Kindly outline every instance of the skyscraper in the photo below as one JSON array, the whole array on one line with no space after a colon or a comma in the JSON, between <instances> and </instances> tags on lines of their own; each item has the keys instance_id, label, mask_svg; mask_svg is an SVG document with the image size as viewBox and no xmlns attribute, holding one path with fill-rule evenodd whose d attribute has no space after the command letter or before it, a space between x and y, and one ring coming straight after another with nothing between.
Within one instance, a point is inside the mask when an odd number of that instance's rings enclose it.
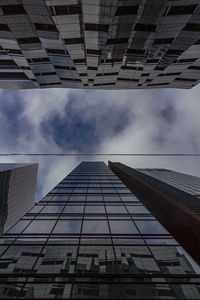
<instances>
[{"instance_id":1,"label":"skyscraper","mask_svg":"<svg viewBox=\"0 0 200 300\"><path fill-rule=\"evenodd\" d=\"M114 163L110 162L109 164L112 170L128 185L130 189L137 190L143 195L142 201L169 231L194 258L200 264L200 234L199 230L200 226L200 206L199 202L200 190L200 178L193 176L165 169L134 169L120 163Z\"/></svg>"},{"instance_id":2,"label":"skyscraper","mask_svg":"<svg viewBox=\"0 0 200 300\"><path fill-rule=\"evenodd\" d=\"M53 0L1 0L0 13L0 51L1 55L0 64L0 88L41 88L52 87L75 88L122 89L155 88L191 88L200 82L200 23L199 12L200 7L199 0L147 0L65 0L61 1Z\"/></svg>"},{"instance_id":3,"label":"skyscraper","mask_svg":"<svg viewBox=\"0 0 200 300\"><path fill-rule=\"evenodd\" d=\"M0 296L3 299L119 299L200 299L200 282L199 267L180 245L142 204L138 193L131 192L111 170L103 162L82 162L35 206L12 228L1 239L0 254Z\"/></svg>"},{"instance_id":4,"label":"skyscraper","mask_svg":"<svg viewBox=\"0 0 200 300\"><path fill-rule=\"evenodd\" d=\"M36 188L37 176L37 170L38 166L37 164L7 163L0 163L0 235L6 232L11 227L29 210L34 206Z\"/></svg>"}]
</instances>

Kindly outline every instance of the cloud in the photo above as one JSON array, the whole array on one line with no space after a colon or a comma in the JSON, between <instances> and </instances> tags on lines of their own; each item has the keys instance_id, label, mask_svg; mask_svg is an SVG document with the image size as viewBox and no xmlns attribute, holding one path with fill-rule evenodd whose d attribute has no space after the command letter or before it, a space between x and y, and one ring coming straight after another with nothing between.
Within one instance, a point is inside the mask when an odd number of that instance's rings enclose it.
<instances>
[{"instance_id":1,"label":"cloud","mask_svg":"<svg viewBox=\"0 0 200 300\"><path fill-rule=\"evenodd\" d=\"M24 153L80 153L84 152L97 153L174 153L185 152L200 153L200 140L199 136L200 120L199 116L200 104L199 97L200 85L190 90L179 90L173 89L115 91L58 89L32 90L0 90L1 99L0 104L0 135L1 153L15 152ZM75 157L31 157L0 157L0 162L39 162L39 172L37 200L51 189L82 160L106 160L120 161L134 167L165 167L200 176L199 158L190 158L128 157L98 157L94 156L88 157L79 156Z\"/></svg>"}]
</instances>

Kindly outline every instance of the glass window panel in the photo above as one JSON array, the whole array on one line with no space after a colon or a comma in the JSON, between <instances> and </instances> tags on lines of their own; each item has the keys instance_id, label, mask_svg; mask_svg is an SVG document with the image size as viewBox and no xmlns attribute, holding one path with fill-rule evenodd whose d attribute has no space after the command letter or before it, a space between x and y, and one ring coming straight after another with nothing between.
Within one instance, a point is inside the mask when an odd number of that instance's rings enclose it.
<instances>
[{"instance_id":1,"label":"glass window panel","mask_svg":"<svg viewBox=\"0 0 200 300\"><path fill-rule=\"evenodd\" d=\"M86 197L85 195L71 195L69 199L69 201L85 201Z\"/></svg>"},{"instance_id":2,"label":"glass window panel","mask_svg":"<svg viewBox=\"0 0 200 300\"><path fill-rule=\"evenodd\" d=\"M31 300L32 298L37 299L43 299L41 298L50 299L69 299L71 291L71 284L61 283L51 283L53 284L42 283L36 284L38 283L28 283L30 284L26 284L24 288L23 299L30 299L30 294L31 296Z\"/></svg>"},{"instance_id":3,"label":"glass window panel","mask_svg":"<svg viewBox=\"0 0 200 300\"><path fill-rule=\"evenodd\" d=\"M32 221L29 225L24 232L25 233L42 233L40 234L50 233L56 221L50 220L51 221L45 220L39 220L35 221Z\"/></svg>"},{"instance_id":4,"label":"glass window panel","mask_svg":"<svg viewBox=\"0 0 200 300\"><path fill-rule=\"evenodd\" d=\"M84 206L82 205L75 205L77 206L73 205L67 205L64 209L63 213L83 213L84 209Z\"/></svg>"},{"instance_id":5,"label":"glass window panel","mask_svg":"<svg viewBox=\"0 0 200 300\"><path fill-rule=\"evenodd\" d=\"M104 234L105 233L109 233L109 230L107 221L103 221L103 220L96 221L84 220L83 224L82 233L87 234L95 234L100 233Z\"/></svg>"},{"instance_id":6,"label":"glass window panel","mask_svg":"<svg viewBox=\"0 0 200 300\"><path fill-rule=\"evenodd\" d=\"M86 206L85 209L85 213L105 213L105 207L103 206L99 206L101 205L97 206L93 205L95 206Z\"/></svg>"},{"instance_id":7,"label":"glass window panel","mask_svg":"<svg viewBox=\"0 0 200 300\"><path fill-rule=\"evenodd\" d=\"M3 255L0 260L0 272L7 273L26 273L31 271L36 261L40 254L42 247L43 246L37 246L31 245L29 246L21 244L21 245L17 246L19 245L10 246L6 252Z\"/></svg>"},{"instance_id":8,"label":"glass window panel","mask_svg":"<svg viewBox=\"0 0 200 300\"><path fill-rule=\"evenodd\" d=\"M157 221L135 221L135 222L139 229L142 235L143 234L169 234L165 228Z\"/></svg>"},{"instance_id":9,"label":"glass window panel","mask_svg":"<svg viewBox=\"0 0 200 300\"><path fill-rule=\"evenodd\" d=\"M152 238L145 239L146 243L149 244L156 244L171 245L178 245L178 242L174 239L170 238L172 239L153 238Z\"/></svg>"},{"instance_id":10,"label":"glass window panel","mask_svg":"<svg viewBox=\"0 0 200 300\"><path fill-rule=\"evenodd\" d=\"M116 190L113 188L106 188L108 189L104 188L102 189L102 193L116 193Z\"/></svg>"},{"instance_id":11,"label":"glass window panel","mask_svg":"<svg viewBox=\"0 0 200 300\"><path fill-rule=\"evenodd\" d=\"M51 201L68 201L69 197L70 196L64 195L56 195L52 197Z\"/></svg>"},{"instance_id":12,"label":"glass window panel","mask_svg":"<svg viewBox=\"0 0 200 300\"><path fill-rule=\"evenodd\" d=\"M24 229L30 222L31 221L25 220L19 220L21 221L17 221L19 222L11 228L7 233L21 233Z\"/></svg>"},{"instance_id":13,"label":"glass window panel","mask_svg":"<svg viewBox=\"0 0 200 300\"><path fill-rule=\"evenodd\" d=\"M120 198L117 194L115 195L104 195L104 201L115 202L119 202L120 201L121 202Z\"/></svg>"},{"instance_id":14,"label":"glass window panel","mask_svg":"<svg viewBox=\"0 0 200 300\"><path fill-rule=\"evenodd\" d=\"M71 233L80 233L81 223L83 221L77 220L60 220L62 221L58 221L53 231L53 233L60 233L64 234Z\"/></svg>"},{"instance_id":15,"label":"glass window panel","mask_svg":"<svg viewBox=\"0 0 200 300\"><path fill-rule=\"evenodd\" d=\"M119 221L109 221L109 222L111 229L111 233L116 234L137 234L139 233L136 227L132 221L121 220Z\"/></svg>"},{"instance_id":16,"label":"glass window panel","mask_svg":"<svg viewBox=\"0 0 200 300\"><path fill-rule=\"evenodd\" d=\"M145 244L144 240L140 238L125 238L121 237L117 238L118 237L114 238L113 239L113 244L124 244L128 245L135 244Z\"/></svg>"},{"instance_id":17,"label":"glass window panel","mask_svg":"<svg viewBox=\"0 0 200 300\"><path fill-rule=\"evenodd\" d=\"M114 206L109 206L107 205L106 207L107 213L124 213L125 214L126 213L127 215L127 212L124 206L116 206L112 205Z\"/></svg>"},{"instance_id":18,"label":"glass window panel","mask_svg":"<svg viewBox=\"0 0 200 300\"><path fill-rule=\"evenodd\" d=\"M147 246L139 246L135 245L137 246L115 246L115 250L117 261L119 265L119 271L122 273L143 273L150 272L155 273L160 272L160 270Z\"/></svg>"},{"instance_id":19,"label":"glass window panel","mask_svg":"<svg viewBox=\"0 0 200 300\"><path fill-rule=\"evenodd\" d=\"M134 195L133 194L131 195L120 195L120 197L124 203L125 202L127 201L130 202L139 202L138 198Z\"/></svg>"},{"instance_id":20,"label":"glass window panel","mask_svg":"<svg viewBox=\"0 0 200 300\"><path fill-rule=\"evenodd\" d=\"M94 246L90 245L91 246L80 246L78 255L77 266L77 272L80 273L89 274L93 273L92 274L96 273L96 274L109 272L109 270L114 263L114 257L113 248L110 246L98 246L98 248L95 244ZM95 258L95 263L94 261Z\"/></svg>"},{"instance_id":21,"label":"glass window panel","mask_svg":"<svg viewBox=\"0 0 200 300\"><path fill-rule=\"evenodd\" d=\"M119 193L133 193L127 188L116 188L116 191Z\"/></svg>"},{"instance_id":22,"label":"glass window panel","mask_svg":"<svg viewBox=\"0 0 200 300\"><path fill-rule=\"evenodd\" d=\"M39 213L44 206L36 205L28 212L31 213Z\"/></svg>"},{"instance_id":23,"label":"glass window panel","mask_svg":"<svg viewBox=\"0 0 200 300\"><path fill-rule=\"evenodd\" d=\"M61 213L61 211L62 211L64 206L55 206L57 205L53 206L48 205L45 207L44 208L41 212L42 213Z\"/></svg>"},{"instance_id":24,"label":"glass window panel","mask_svg":"<svg viewBox=\"0 0 200 300\"><path fill-rule=\"evenodd\" d=\"M72 299L76 298L78 299L82 298L89 299L122 299L122 297L121 288L119 284L95 284L89 283L85 284L81 283L82 284L74 284L73 290Z\"/></svg>"},{"instance_id":25,"label":"glass window panel","mask_svg":"<svg viewBox=\"0 0 200 300\"><path fill-rule=\"evenodd\" d=\"M143 206L126 206L129 213L134 214L150 214L150 212Z\"/></svg>"},{"instance_id":26,"label":"glass window panel","mask_svg":"<svg viewBox=\"0 0 200 300\"><path fill-rule=\"evenodd\" d=\"M37 273L59 273L61 272L66 274L67 273L73 273L75 268L76 263L77 249L78 247L74 245L54 245L56 244L49 246L45 246L45 247L42 252L43 255L36 265L35 269L37 269Z\"/></svg>"},{"instance_id":27,"label":"glass window panel","mask_svg":"<svg viewBox=\"0 0 200 300\"><path fill-rule=\"evenodd\" d=\"M102 195L87 195L87 202L98 202L96 201L101 202L103 201L103 199Z\"/></svg>"}]
</instances>

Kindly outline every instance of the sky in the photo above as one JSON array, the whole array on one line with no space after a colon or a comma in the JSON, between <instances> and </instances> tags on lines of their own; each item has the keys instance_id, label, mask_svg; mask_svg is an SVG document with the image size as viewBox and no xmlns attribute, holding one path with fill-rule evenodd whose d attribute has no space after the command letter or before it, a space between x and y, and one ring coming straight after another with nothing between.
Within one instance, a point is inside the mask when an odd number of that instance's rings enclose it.
<instances>
[{"instance_id":1,"label":"sky","mask_svg":"<svg viewBox=\"0 0 200 300\"><path fill-rule=\"evenodd\" d=\"M0 90L0 153L108 153L200 153L200 85L189 90L171 89L127 90L118 91L114 90L83 90L61 89L25 90ZM37 201L47 193L83 160L115 161L119 161L132 167L141 168L166 168L193 175L200 176L200 157L121 157L97 156L85 157L81 156L57 157L9 156L11 157L0 157L0 162L28 162L39 163L37 193L36 197Z\"/></svg>"}]
</instances>

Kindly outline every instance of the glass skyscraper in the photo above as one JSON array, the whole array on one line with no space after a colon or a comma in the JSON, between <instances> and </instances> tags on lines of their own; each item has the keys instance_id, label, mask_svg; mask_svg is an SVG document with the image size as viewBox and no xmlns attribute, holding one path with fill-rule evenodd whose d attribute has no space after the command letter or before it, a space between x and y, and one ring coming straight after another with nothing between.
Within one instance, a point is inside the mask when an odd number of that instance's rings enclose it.
<instances>
[{"instance_id":1,"label":"glass skyscraper","mask_svg":"<svg viewBox=\"0 0 200 300\"><path fill-rule=\"evenodd\" d=\"M0 255L0 299L7 299L141 299L200 299L200 282L199 267L180 245L156 219L142 203L140 194L129 190L122 182L103 162L82 162L20 220L1 238Z\"/></svg>"},{"instance_id":2,"label":"glass skyscraper","mask_svg":"<svg viewBox=\"0 0 200 300\"><path fill-rule=\"evenodd\" d=\"M13 89L52 88L113 89L179 88L191 88L200 82L200 20L199 16L200 6L199 0L75 0L0 0L0 88Z\"/></svg>"}]
</instances>

